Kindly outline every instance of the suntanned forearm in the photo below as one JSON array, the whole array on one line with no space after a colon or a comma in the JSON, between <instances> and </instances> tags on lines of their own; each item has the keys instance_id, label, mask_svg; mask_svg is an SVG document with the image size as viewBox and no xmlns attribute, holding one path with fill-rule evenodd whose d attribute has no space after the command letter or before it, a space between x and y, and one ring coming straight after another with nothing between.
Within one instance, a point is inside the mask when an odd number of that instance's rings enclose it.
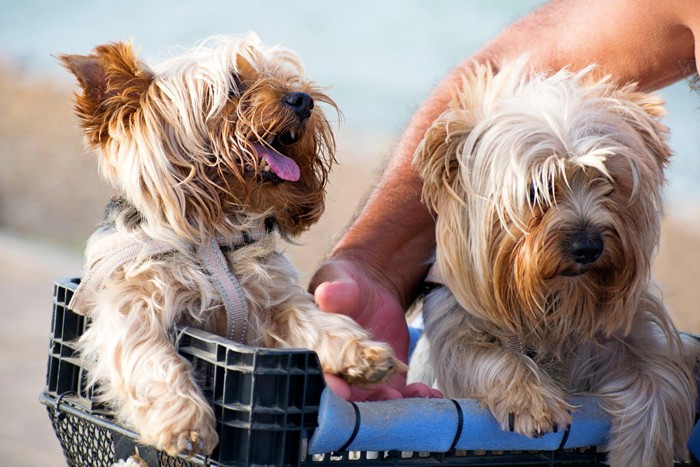
<instances>
[{"instance_id":1,"label":"suntanned forearm","mask_svg":"<svg viewBox=\"0 0 700 467\"><path fill-rule=\"evenodd\" d=\"M648 91L658 89L679 80L695 71L693 30L698 34L700 27L700 4L693 0L667 0L663 1L643 0L558 0L547 4L507 29L485 47L492 54L502 59L528 53L534 68L546 71L555 71L564 67L579 69L595 63L601 74L611 74L621 82L638 82L641 89Z\"/></svg>"},{"instance_id":2,"label":"suntanned forearm","mask_svg":"<svg viewBox=\"0 0 700 467\"><path fill-rule=\"evenodd\" d=\"M421 202L422 183L412 167L413 155L425 132L433 122L446 108L463 71L461 66L442 81L414 115L385 169L382 177L370 196L361 212L331 253L332 258L359 260L365 264L376 279L395 292L406 310L416 297L418 288L430 266L429 262L435 247L434 216Z\"/></svg>"},{"instance_id":3,"label":"suntanned forearm","mask_svg":"<svg viewBox=\"0 0 700 467\"><path fill-rule=\"evenodd\" d=\"M700 4L697 0L669 1L641 0L558 0L545 5L505 30L476 54L463 63L441 82L413 117L382 177L361 213L332 252L331 257L363 262L377 279L391 290L395 290L405 306L411 303L427 268L427 261L435 248L433 215L420 203L421 182L411 168L413 155L425 132L436 118L446 109L453 93L460 83L460 75L476 63L490 62L497 68L498 62L525 54L529 55L533 68L545 71L554 71L566 66L576 70L597 63L597 73L614 75L621 82L637 81L644 90L657 89L684 77L694 70L694 32L700 32Z\"/></svg>"}]
</instances>

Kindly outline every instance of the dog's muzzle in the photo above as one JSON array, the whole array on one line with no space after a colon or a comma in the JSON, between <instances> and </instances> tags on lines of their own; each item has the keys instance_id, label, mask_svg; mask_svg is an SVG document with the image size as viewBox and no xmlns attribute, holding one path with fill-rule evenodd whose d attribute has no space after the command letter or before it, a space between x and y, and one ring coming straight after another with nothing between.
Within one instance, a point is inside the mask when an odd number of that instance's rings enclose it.
<instances>
[{"instance_id":1,"label":"dog's muzzle","mask_svg":"<svg viewBox=\"0 0 700 467\"><path fill-rule=\"evenodd\" d=\"M571 237L568 242L568 252L573 260L580 265L590 265L600 258L603 252L604 244L602 237L598 234L593 234L585 232L581 232Z\"/></svg>"},{"instance_id":2,"label":"dog's muzzle","mask_svg":"<svg viewBox=\"0 0 700 467\"><path fill-rule=\"evenodd\" d=\"M293 92L284 96L283 100L286 105L293 109L296 114L303 120L311 116L311 111L314 107L314 100L309 94L302 92Z\"/></svg>"}]
</instances>

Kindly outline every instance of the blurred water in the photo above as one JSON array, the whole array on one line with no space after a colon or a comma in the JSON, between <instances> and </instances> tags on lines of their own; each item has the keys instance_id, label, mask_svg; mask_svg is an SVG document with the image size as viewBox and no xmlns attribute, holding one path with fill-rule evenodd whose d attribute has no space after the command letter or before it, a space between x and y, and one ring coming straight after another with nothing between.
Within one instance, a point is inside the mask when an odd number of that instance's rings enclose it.
<instances>
[{"instance_id":1,"label":"blurred water","mask_svg":"<svg viewBox=\"0 0 700 467\"><path fill-rule=\"evenodd\" d=\"M189 46L209 35L255 31L267 43L280 43L297 51L303 58L310 76L317 82L331 87L330 93L343 111L344 123L341 129L361 140L386 135L397 137L414 110L437 82L450 68L476 50L507 25L542 2L533 0L466 1L462 0L314 0L302 1L280 0L202 0L196 2L173 0L121 0L117 2L94 0L5 0L0 7L0 56L8 57L33 74L50 76L72 85L72 81L51 56L60 53L88 53L96 44L133 38L145 61L155 61L177 45ZM670 172L667 199L674 201L700 201L700 110L700 97L690 95L685 84L681 83L664 90L661 94L667 99L669 114L666 121L673 131L672 145L676 153Z\"/></svg>"}]
</instances>

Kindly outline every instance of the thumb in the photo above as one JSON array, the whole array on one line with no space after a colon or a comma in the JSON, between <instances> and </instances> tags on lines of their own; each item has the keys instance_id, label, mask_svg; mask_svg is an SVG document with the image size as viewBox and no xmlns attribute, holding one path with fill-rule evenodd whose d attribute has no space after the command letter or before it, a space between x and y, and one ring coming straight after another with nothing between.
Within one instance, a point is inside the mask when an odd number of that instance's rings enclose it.
<instances>
[{"instance_id":1,"label":"thumb","mask_svg":"<svg viewBox=\"0 0 700 467\"><path fill-rule=\"evenodd\" d=\"M360 305L360 291L357 282L348 274L343 271L338 271L337 275L329 275L327 281L322 282L315 288L314 295L315 300L319 308L327 312L335 313L352 314L357 311Z\"/></svg>"}]
</instances>

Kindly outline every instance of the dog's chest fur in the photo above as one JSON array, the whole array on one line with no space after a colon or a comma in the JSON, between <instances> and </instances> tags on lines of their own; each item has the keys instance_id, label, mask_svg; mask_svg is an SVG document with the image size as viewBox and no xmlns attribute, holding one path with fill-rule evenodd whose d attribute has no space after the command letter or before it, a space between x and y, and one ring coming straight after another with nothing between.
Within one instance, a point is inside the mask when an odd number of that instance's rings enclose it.
<instances>
[{"instance_id":1,"label":"dog's chest fur","mask_svg":"<svg viewBox=\"0 0 700 467\"><path fill-rule=\"evenodd\" d=\"M175 237L157 239L169 245L168 251L151 254L147 249L133 262L126 263L113 274L124 275L139 274L154 284L152 297L156 300L177 300L165 308L176 312L175 321L181 325L194 326L225 337L229 318L221 299L212 283L212 279L197 254L195 246ZM265 284L264 265L278 260L286 264L286 258L275 250L279 236L275 231L274 222L268 222L268 234L263 238L221 247L229 269L241 282L247 303L252 305L256 321L250 328L249 341L254 342L259 339L258 333L259 321L268 319L257 304L264 300L264 292L257 290ZM120 197L115 197L107 206L101 223L89 240L86 252L86 264L94 264L99 261L104 261L122 248L139 241L150 231L144 218L132 204Z\"/></svg>"}]
</instances>

